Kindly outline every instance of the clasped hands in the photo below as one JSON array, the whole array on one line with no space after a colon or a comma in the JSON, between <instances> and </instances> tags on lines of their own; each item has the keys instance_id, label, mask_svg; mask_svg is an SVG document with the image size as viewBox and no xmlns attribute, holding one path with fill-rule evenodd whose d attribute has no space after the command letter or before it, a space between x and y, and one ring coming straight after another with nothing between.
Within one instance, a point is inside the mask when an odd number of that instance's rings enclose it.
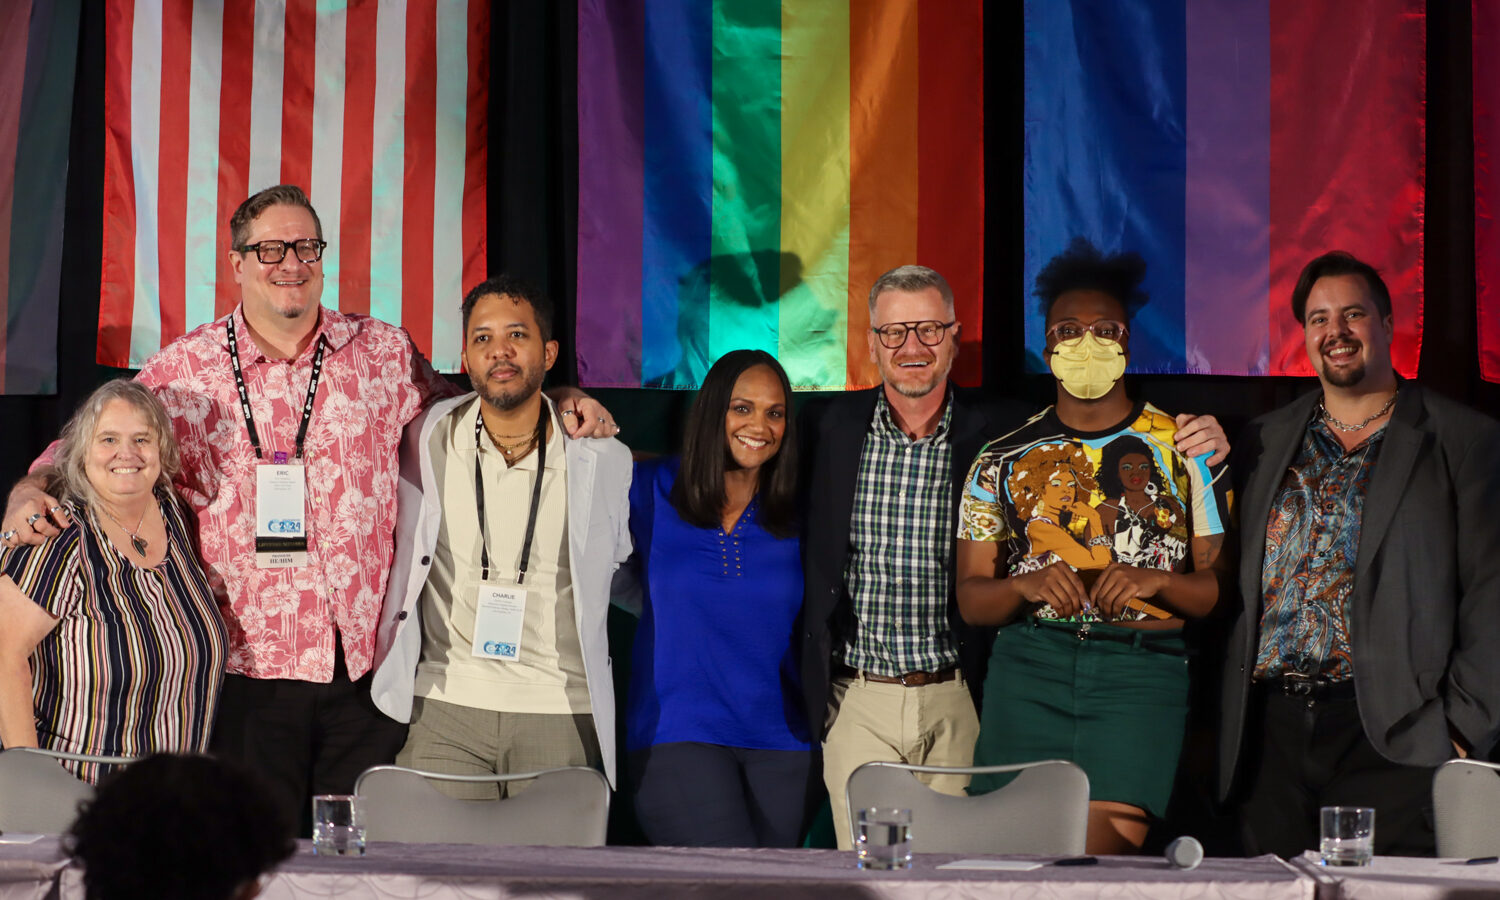
<instances>
[{"instance_id":1,"label":"clasped hands","mask_svg":"<svg viewBox=\"0 0 1500 900\"><path fill-rule=\"evenodd\" d=\"M1060 560L1033 572L1012 576L1013 585L1027 602L1048 605L1061 618L1069 618L1093 612L1106 621L1121 618L1127 611L1129 601L1154 597L1167 586L1170 572L1113 563L1102 569L1086 570L1081 574ZM1092 580L1092 585L1085 584L1085 575Z\"/></svg>"}]
</instances>

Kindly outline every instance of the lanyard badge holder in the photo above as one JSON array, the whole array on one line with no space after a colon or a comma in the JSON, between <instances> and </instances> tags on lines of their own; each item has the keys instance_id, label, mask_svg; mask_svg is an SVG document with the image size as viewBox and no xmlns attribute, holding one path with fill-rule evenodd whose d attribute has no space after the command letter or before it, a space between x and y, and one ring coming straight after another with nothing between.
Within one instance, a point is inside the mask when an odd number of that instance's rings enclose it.
<instances>
[{"instance_id":1,"label":"lanyard badge holder","mask_svg":"<svg viewBox=\"0 0 1500 900\"><path fill-rule=\"evenodd\" d=\"M482 445L482 411L476 417L475 491L480 533L481 559L481 582L477 590L471 654L475 657L515 662L520 659L525 611L529 593L524 587L539 509L542 481L545 472L547 404L543 401L537 425L537 467L531 493L529 512L515 582L490 582L485 510L485 494L478 453Z\"/></svg>"},{"instance_id":2,"label":"lanyard badge holder","mask_svg":"<svg viewBox=\"0 0 1500 900\"><path fill-rule=\"evenodd\" d=\"M276 451L270 464L262 462L256 465L255 520L256 564L258 568L286 568L303 566L307 564L306 468L304 462L304 445L320 378L325 345L320 341L313 357L310 380L295 443L295 457L289 460L285 451ZM226 325L233 372L242 412L257 459L264 459L239 358L235 325L232 316Z\"/></svg>"}]
</instances>

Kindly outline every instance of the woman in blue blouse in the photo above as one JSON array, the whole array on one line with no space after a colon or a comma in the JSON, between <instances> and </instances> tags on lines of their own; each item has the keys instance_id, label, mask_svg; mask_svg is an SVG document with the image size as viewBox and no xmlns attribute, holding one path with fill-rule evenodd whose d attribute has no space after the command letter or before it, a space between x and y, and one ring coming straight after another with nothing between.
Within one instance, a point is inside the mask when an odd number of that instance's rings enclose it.
<instances>
[{"instance_id":1,"label":"woman in blue blouse","mask_svg":"<svg viewBox=\"0 0 1500 900\"><path fill-rule=\"evenodd\" d=\"M631 529L642 596L642 616L634 647L627 711L627 745L637 818L652 844L690 846L794 846L800 843L814 767L814 744L798 700L792 637L803 591L795 501L796 457L788 378L773 356L755 349L728 352L710 369L688 418L681 456L637 463L631 494Z\"/></svg>"}]
</instances>

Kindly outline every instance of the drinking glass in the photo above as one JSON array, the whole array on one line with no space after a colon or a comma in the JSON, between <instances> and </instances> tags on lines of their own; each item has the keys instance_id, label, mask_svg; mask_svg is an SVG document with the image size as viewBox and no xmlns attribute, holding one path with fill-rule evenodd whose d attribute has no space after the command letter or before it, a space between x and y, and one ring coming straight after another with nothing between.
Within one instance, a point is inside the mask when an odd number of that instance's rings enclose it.
<instances>
[{"instance_id":1,"label":"drinking glass","mask_svg":"<svg viewBox=\"0 0 1500 900\"><path fill-rule=\"evenodd\" d=\"M871 807L858 811L856 848L859 868L886 870L910 868L912 864L912 853L911 810L904 809Z\"/></svg>"},{"instance_id":2,"label":"drinking glass","mask_svg":"<svg viewBox=\"0 0 1500 900\"><path fill-rule=\"evenodd\" d=\"M318 855L347 856L364 856L366 844L366 821L363 797L356 795L330 795L313 796L313 832L314 852Z\"/></svg>"},{"instance_id":3,"label":"drinking glass","mask_svg":"<svg viewBox=\"0 0 1500 900\"><path fill-rule=\"evenodd\" d=\"M1320 851L1322 864L1326 866L1364 866L1369 864L1373 855L1373 843L1375 823L1375 809L1366 807L1333 806L1321 808Z\"/></svg>"}]
</instances>

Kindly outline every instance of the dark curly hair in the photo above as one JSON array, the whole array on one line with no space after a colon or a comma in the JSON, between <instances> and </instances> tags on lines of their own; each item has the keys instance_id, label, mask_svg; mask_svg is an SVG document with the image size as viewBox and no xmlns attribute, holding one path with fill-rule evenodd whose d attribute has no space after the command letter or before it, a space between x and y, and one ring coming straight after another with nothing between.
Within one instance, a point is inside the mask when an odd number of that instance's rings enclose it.
<instances>
[{"instance_id":1,"label":"dark curly hair","mask_svg":"<svg viewBox=\"0 0 1500 900\"><path fill-rule=\"evenodd\" d=\"M1044 316L1049 315L1053 305L1062 294L1076 290L1098 290L1120 301L1128 320L1148 301L1150 297L1140 286L1145 276L1147 262L1138 254L1131 251L1105 255L1086 238L1080 236L1072 239L1066 250L1049 260L1036 277L1034 295L1040 299L1040 309Z\"/></svg>"},{"instance_id":2,"label":"dark curly hair","mask_svg":"<svg viewBox=\"0 0 1500 900\"><path fill-rule=\"evenodd\" d=\"M229 900L241 888L289 857L296 850L292 832L262 780L240 765L205 756L157 754L120 769L102 783L94 799L84 805L63 843L72 859L83 867L88 900L115 900L150 897L159 900Z\"/></svg>"},{"instance_id":3,"label":"dark curly hair","mask_svg":"<svg viewBox=\"0 0 1500 900\"><path fill-rule=\"evenodd\" d=\"M473 288L467 293L461 304L461 317L463 333L467 341L467 329L473 308L479 299L491 295L507 297L513 301L525 301L532 307L542 342L546 343L553 339L554 309L550 299L540 288L526 280L506 273L490 277Z\"/></svg>"}]
</instances>

